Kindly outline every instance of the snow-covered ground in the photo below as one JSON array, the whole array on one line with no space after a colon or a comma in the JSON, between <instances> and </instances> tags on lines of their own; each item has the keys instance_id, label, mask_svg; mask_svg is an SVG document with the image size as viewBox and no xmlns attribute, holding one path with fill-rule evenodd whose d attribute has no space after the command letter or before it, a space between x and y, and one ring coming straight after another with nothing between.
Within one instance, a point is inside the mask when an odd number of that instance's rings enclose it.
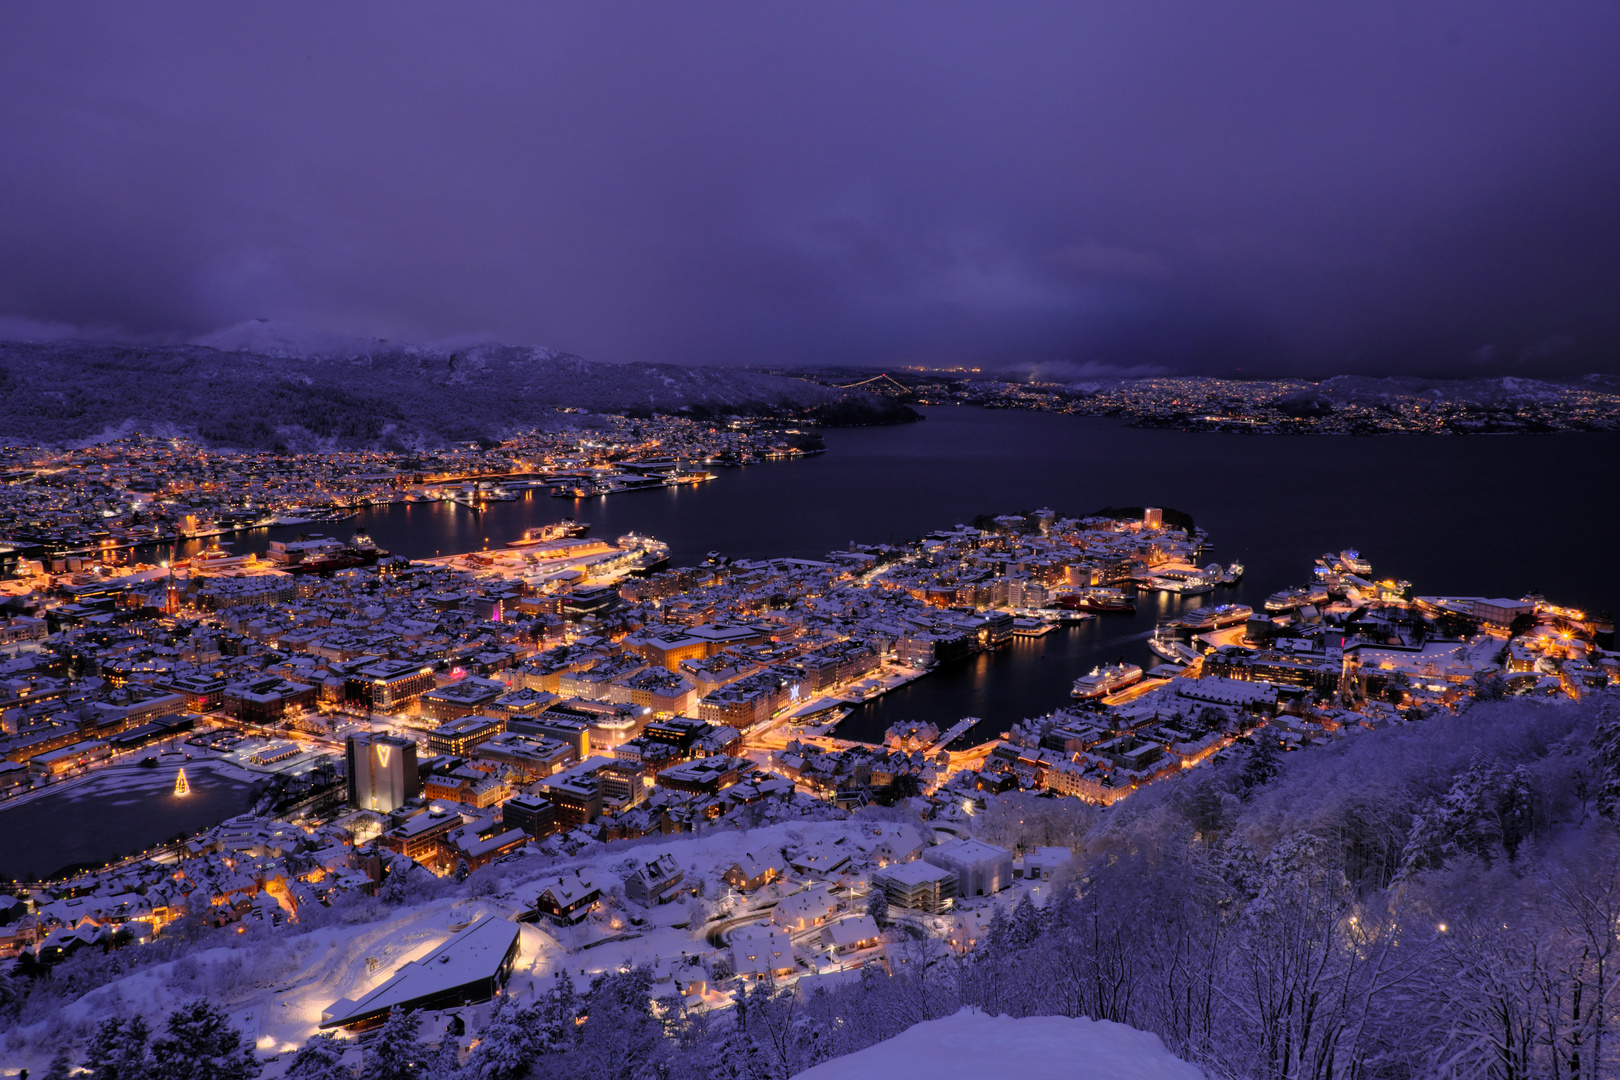
<instances>
[{"instance_id":1,"label":"snow-covered ground","mask_svg":"<svg viewBox=\"0 0 1620 1080\"><path fill-rule=\"evenodd\" d=\"M821 1064L799 1075L800 1080L980 1080L1013 1072L1024 1076L1062 1078L1066 1080L1205 1080L1203 1071L1169 1053L1158 1036L1114 1022L1062 1017L1009 1018L965 1008L953 1016L918 1024L892 1039Z\"/></svg>"},{"instance_id":2,"label":"snow-covered ground","mask_svg":"<svg viewBox=\"0 0 1620 1080\"><path fill-rule=\"evenodd\" d=\"M648 910L620 900L608 914L571 928L525 924L509 990L523 998L546 986L559 968L568 972L583 991L594 974L642 964L666 968L671 961L717 952L708 935L710 917L734 926L769 921L775 902L807 886L799 876L740 897L718 882L727 868L750 853L766 856L818 846L861 856L879 843L878 830L894 831L893 823L841 820L787 823L748 830L722 829L661 839L633 847L601 851L593 857L555 865L536 858L508 864L492 896L438 900L400 907L379 921L321 927L307 932L247 936L108 983L62 1009L56 1017L14 1033L7 1057L38 1075L48 1067L50 1034L64 1025L86 1035L104 1017L141 1014L155 1030L175 1006L202 995L222 1006L265 1057L286 1054L317 1032L323 1010L340 998L356 1000L479 916L514 918L531 903L540 881L568 869L587 870L609 892L642 862L668 852L693 883L704 881L708 899L679 900ZM709 1004L724 1004L725 997L711 994Z\"/></svg>"}]
</instances>

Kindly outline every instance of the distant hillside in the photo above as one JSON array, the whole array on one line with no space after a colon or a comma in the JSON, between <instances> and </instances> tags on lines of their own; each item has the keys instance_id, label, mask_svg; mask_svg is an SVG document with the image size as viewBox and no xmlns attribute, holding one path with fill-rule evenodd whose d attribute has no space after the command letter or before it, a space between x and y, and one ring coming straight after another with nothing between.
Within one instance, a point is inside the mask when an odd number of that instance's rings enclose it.
<instances>
[{"instance_id":1,"label":"distant hillside","mask_svg":"<svg viewBox=\"0 0 1620 1080\"><path fill-rule=\"evenodd\" d=\"M517 347L485 342L420 346L244 325L205 338L217 344L150 347L67 342L0 344L0 438L59 444L133 430L192 435L217 445L242 447L409 446L488 438L545 424L560 406L623 413L776 415L832 424L885 423L914 418L906 409L870 395L837 391L800 380L729 369L656 364L605 364L537 347Z\"/></svg>"}]
</instances>

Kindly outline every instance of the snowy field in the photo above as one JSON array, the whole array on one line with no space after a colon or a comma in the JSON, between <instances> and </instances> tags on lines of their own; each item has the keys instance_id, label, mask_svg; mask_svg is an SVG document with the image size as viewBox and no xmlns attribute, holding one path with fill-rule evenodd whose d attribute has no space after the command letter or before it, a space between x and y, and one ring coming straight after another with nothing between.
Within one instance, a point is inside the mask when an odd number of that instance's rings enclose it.
<instances>
[{"instance_id":1,"label":"snowy field","mask_svg":"<svg viewBox=\"0 0 1620 1080\"><path fill-rule=\"evenodd\" d=\"M775 903L807 885L802 877L740 896L718 882L725 869L749 853L763 855L818 846L859 855L877 844L873 829L893 830L893 824L834 821L783 824L745 831L725 830L667 838L572 863L530 867L525 860L504 866L491 895L438 900L391 909L381 921L243 936L240 942L203 950L104 985L62 1009L56 1017L13 1033L8 1052L33 1074L42 1074L50 1058L36 1049L65 1028L86 1033L104 1017L141 1014L156 1029L169 1011L192 997L205 996L226 1010L264 1057L281 1060L318 1030L322 1011L342 997L355 1001L387 980L404 964L427 953L477 917L513 918L530 906L543 881L570 868L590 871L608 893L639 863L668 851L692 882L703 881L709 898L681 900L646 910L633 903L616 902L608 916L565 929L547 923L523 925L518 959L507 989L524 1001L549 984L558 969L566 971L582 991L595 974L646 964L662 969L681 958L715 953L709 932L717 925L726 931L769 919ZM487 1017L487 1005L463 1010L471 1031ZM151 787L111 786L112 797L125 798L131 790L150 796ZM443 1025L444 1017L430 1017L425 1033ZM710 993L705 1002L719 1006L729 999ZM277 1076L277 1062L269 1063L265 1076ZM159 770L172 788L172 770Z\"/></svg>"},{"instance_id":2,"label":"snowy field","mask_svg":"<svg viewBox=\"0 0 1620 1080\"><path fill-rule=\"evenodd\" d=\"M1169 1053L1158 1036L1120 1024L1083 1018L991 1016L969 1007L952 1016L922 1023L887 1041L823 1063L798 1075L804 1080L976 1080L1005 1075L1012 1066L1022 1076L1076 1080L1205 1080L1203 1071Z\"/></svg>"}]
</instances>

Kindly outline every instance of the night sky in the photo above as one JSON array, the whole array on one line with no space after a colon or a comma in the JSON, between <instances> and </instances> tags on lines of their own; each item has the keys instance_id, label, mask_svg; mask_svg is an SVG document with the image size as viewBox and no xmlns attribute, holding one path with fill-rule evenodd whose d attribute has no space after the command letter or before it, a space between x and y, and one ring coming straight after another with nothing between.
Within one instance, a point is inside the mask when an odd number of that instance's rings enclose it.
<instances>
[{"instance_id":1,"label":"night sky","mask_svg":"<svg viewBox=\"0 0 1620 1080\"><path fill-rule=\"evenodd\" d=\"M80 335L173 342L260 315L343 333L423 340L470 333L570 350L594 359L727 363L971 364L1070 375L1092 372L1554 374L1620 369L1620 3L1297 3L735 3L216 3L10 4L0 14L0 333L24 337Z\"/></svg>"}]
</instances>

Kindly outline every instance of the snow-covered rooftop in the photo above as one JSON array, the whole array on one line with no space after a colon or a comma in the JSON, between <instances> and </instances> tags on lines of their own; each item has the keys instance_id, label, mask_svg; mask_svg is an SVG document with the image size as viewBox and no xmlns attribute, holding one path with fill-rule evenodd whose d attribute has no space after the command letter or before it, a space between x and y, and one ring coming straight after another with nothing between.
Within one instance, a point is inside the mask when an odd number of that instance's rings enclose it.
<instances>
[{"instance_id":1,"label":"snow-covered rooftop","mask_svg":"<svg viewBox=\"0 0 1620 1080\"><path fill-rule=\"evenodd\" d=\"M338 999L322 1015L321 1027L330 1028L351 1024L398 1006L413 1005L435 999L472 984L494 980L516 946L520 932L520 925L494 916L485 916L453 936L422 958L407 963L391 978L357 1001Z\"/></svg>"}]
</instances>

